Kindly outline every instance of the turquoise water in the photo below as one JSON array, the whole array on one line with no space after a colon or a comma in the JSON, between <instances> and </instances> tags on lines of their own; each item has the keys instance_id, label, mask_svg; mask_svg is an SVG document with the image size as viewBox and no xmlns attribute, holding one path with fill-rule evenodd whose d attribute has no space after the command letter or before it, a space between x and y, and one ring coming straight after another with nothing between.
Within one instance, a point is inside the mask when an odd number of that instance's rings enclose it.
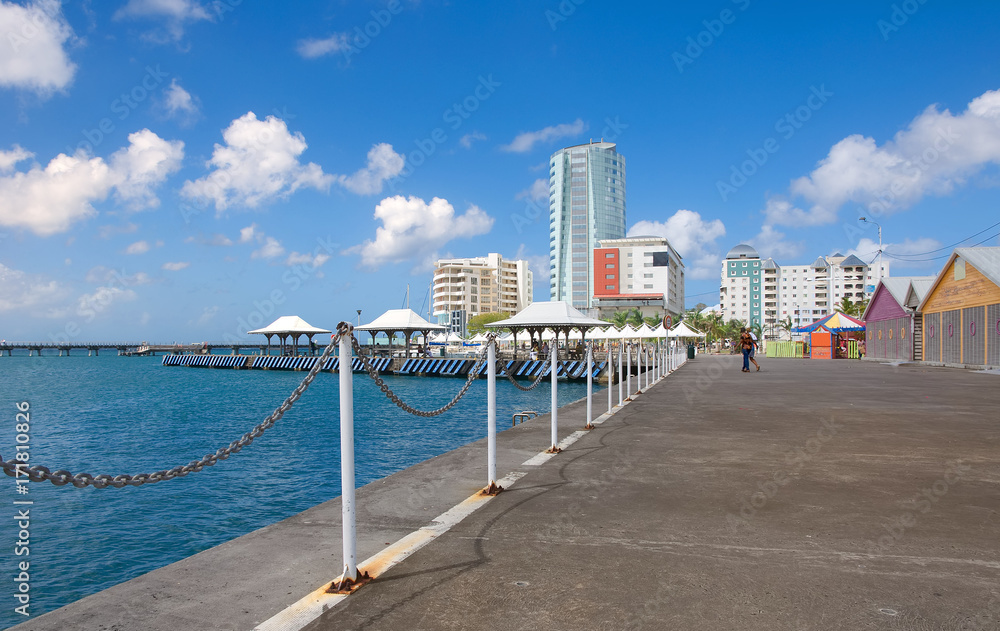
<instances>
[{"instance_id":1,"label":"turquoise water","mask_svg":"<svg viewBox=\"0 0 1000 631\"><path fill-rule=\"evenodd\" d=\"M30 561L30 611L32 617L277 521L340 495L338 375L321 373L303 397L274 427L237 455L197 474L138 488L79 489L42 483L30 483L28 495L17 495L14 478L0 476L0 576L8 577L8 588L0 591L0 629L25 621L10 586L19 561ZM305 376L305 372L247 371L162 366L160 357L0 357L0 455L9 460L14 454L16 402L30 402L30 463L92 475L149 472L185 464L232 442L269 414ZM366 376L355 374L355 426L357 486L486 436L485 381L475 381L466 397L445 415L429 419L407 415L390 403ZM386 382L410 404L421 409L439 408L458 391L464 380L451 378L388 377ZM499 428L513 413L526 409L548 412L551 393L546 385L524 394L502 379L497 383ZM18 535L14 501L30 499L30 557L13 554ZM586 396L586 383L559 383L559 406Z\"/></svg>"}]
</instances>

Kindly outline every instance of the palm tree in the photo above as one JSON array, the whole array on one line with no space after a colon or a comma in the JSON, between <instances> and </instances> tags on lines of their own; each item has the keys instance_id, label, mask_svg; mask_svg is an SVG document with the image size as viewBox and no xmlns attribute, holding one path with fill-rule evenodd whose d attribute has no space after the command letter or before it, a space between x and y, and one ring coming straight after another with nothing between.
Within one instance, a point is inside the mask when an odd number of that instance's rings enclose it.
<instances>
[{"instance_id":1,"label":"palm tree","mask_svg":"<svg viewBox=\"0 0 1000 631\"><path fill-rule=\"evenodd\" d=\"M725 325L721 314L711 313L705 320L705 331L708 337L706 338L709 342L718 344L719 339L723 337Z\"/></svg>"},{"instance_id":2,"label":"palm tree","mask_svg":"<svg viewBox=\"0 0 1000 631\"><path fill-rule=\"evenodd\" d=\"M629 311L619 311L614 313L610 320L616 327L620 329L626 325L628 321Z\"/></svg>"},{"instance_id":3,"label":"palm tree","mask_svg":"<svg viewBox=\"0 0 1000 631\"><path fill-rule=\"evenodd\" d=\"M791 339L791 333L793 328L793 324L790 316L786 316L785 320L780 322L780 326L781 330L789 334L789 339Z\"/></svg>"},{"instance_id":4,"label":"palm tree","mask_svg":"<svg viewBox=\"0 0 1000 631\"><path fill-rule=\"evenodd\" d=\"M632 325L635 329L641 327L644 322L644 320L640 310L636 308L628 312L628 323Z\"/></svg>"}]
</instances>

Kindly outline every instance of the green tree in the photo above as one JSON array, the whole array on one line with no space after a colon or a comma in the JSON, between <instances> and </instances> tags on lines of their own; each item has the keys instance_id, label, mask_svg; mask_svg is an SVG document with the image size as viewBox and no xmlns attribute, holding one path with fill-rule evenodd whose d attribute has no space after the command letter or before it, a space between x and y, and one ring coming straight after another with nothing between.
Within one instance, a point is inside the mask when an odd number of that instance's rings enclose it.
<instances>
[{"instance_id":1,"label":"green tree","mask_svg":"<svg viewBox=\"0 0 1000 631\"><path fill-rule=\"evenodd\" d=\"M619 311L614 313L611 317L609 321L613 324L620 329L627 324L629 315L628 311Z\"/></svg>"},{"instance_id":2,"label":"green tree","mask_svg":"<svg viewBox=\"0 0 1000 631\"><path fill-rule=\"evenodd\" d=\"M637 308L629 311L628 316L627 322L635 328L641 327L644 322L644 320L640 310Z\"/></svg>"},{"instance_id":3,"label":"green tree","mask_svg":"<svg viewBox=\"0 0 1000 631\"><path fill-rule=\"evenodd\" d=\"M649 316L644 318L644 323L652 328L656 328L662 324L662 318L655 316Z\"/></svg>"},{"instance_id":4,"label":"green tree","mask_svg":"<svg viewBox=\"0 0 1000 631\"><path fill-rule=\"evenodd\" d=\"M789 334L789 339L791 339L791 332L794 327L790 316L786 316L785 320L780 322L780 326L781 330Z\"/></svg>"},{"instance_id":5,"label":"green tree","mask_svg":"<svg viewBox=\"0 0 1000 631\"><path fill-rule=\"evenodd\" d=\"M864 313L868 304L868 299L863 299L857 302L852 302L849 297L845 296L839 304L835 308L836 310L856 318L860 318Z\"/></svg>"},{"instance_id":6,"label":"green tree","mask_svg":"<svg viewBox=\"0 0 1000 631\"><path fill-rule=\"evenodd\" d=\"M467 322L467 330L469 335L472 336L486 331L485 325L491 323L506 319L510 316L500 313L485 313L471 317Z\"/></svg>"}]
</instances>

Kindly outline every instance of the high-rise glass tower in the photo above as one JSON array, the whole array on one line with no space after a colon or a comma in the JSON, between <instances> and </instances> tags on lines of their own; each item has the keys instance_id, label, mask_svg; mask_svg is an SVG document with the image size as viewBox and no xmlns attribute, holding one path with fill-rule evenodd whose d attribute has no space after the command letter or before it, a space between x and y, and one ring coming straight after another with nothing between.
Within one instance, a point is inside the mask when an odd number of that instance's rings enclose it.
<instances>
[{"instance_id":1,"label":"high-rise glass tower","mask_svg":"<svg viewBox=\"0 0 1000 631\"><path fill-rule=\"evenodd\" d=\"M550 160L550 299L569 302L578 309L589 309L594 295L594 271L591 253L601 239L625 238L625 157L616 152L616 144L602 141L565 148L553 154Z\"/></svg>"}]
</instances>

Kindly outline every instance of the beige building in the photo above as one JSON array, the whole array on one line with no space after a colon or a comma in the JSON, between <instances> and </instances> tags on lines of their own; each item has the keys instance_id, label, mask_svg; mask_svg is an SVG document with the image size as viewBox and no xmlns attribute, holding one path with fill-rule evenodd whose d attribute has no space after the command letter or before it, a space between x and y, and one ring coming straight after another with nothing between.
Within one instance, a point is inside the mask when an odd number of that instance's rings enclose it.
<instances>
[{"instance_id":1,"label":"beige building","mask_svg":"<svg viewBox=\"0 0 1000 631\"><path fill-rule=\"evenodd\" d=\"M436 262L433 283L433 313L439 323L450 326L453 331L464 336L466 320L474 316L487 313L500 313L513 316L532 303L533 285L532 273L526 260L505 260L498 253L490 253L486 257L443 259Z\"/></svg>"}]
</instances>

